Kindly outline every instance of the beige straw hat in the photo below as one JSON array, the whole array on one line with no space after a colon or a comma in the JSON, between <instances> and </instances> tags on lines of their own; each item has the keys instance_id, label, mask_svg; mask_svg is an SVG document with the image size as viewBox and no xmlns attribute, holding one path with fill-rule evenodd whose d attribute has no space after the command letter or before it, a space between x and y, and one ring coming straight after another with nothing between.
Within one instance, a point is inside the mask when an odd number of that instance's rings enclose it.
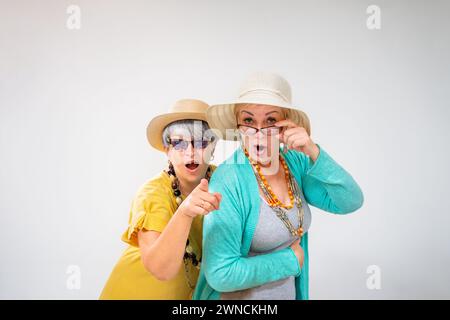
<instances>
[{"instance_id":1,"label":"beige straw hat","mask_svg":"<svg viewBox=\"0 0 450 320\"><path fill-rule=\"evenodd\" d=\"M287 109L287 118L299 125L305 128L310 136L310 124L308 116L304 112L293 107L291 101L291 89L289 83L283 78L276 74L264 72L258 72L250 75L241 86L238 98L230 103L214 105L208 108L207 113L208 122L211 128L218 129L225 140L234 140L238 135L236 130L237 126L235 111L235 106L239 104L248 104L269 105L281 107Z\"/></svg>"},{"instance_id":2,"label":"beige straw hat","mask_svg":"<svg viewBox=\"0 0 450 320\"><path fill-rule=\"evenodd\" d=\"M190 120L188 119L207 121L206 116L206 110L210 106L201 100L191 99L183 99L176 102L170 109L168 113L154 117L149 123L147 127L147 138L151 146L160 151L165 151L162 139L162 134L166 126L173 122L180 120Z\"/></svg>"}]
</instances>

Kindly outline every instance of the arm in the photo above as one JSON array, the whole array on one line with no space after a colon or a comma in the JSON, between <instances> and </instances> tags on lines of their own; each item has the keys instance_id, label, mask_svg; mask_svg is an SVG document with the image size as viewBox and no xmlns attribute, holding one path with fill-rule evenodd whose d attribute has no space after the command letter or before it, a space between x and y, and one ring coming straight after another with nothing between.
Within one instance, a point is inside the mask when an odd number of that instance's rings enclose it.
<instances>
[{"instance_id":1,"label":"arm","mask_svg":"<svg viewBox=\"0 0 450 320\"><path fill-rule=\"evenodd\" d=\"M218 292L230 292L258 286L270 282L286 278L290 276L298 276L301 271L298 259L292 248L286 248L272 253L251 257L241 256L241 249L245 218L243 202L248 200L239 197L237 178L228 170L219 167L213 175L210 186L222 195L221 208L205 217L203 228L203 258L202 267L209 285Z\"/></svg>"},{"instance_id":2,"label":"arm","mask_svg":"<svg viewBox=\"0 0 450 320\"><path fill-rule=\"evenodd\" d=\"M144 229L138 232L138 241L143 264L147 270L159 280L164 281L173 279L177 274L182 265L185 248L191 225L193 219L177 210L162 233L155 231L148 231Z\"/></svg>"},{"instance_id":3,"label":"arm","mask_svg":"<svg viewBox=\"0 0 450 320\"><path fill-rule=\"evenodd\" d=\"M306 200L314 206L329 212L344 214L352 212L360 208L363 203L363 195L360 188L351 176L338 164L317 144L313 142L305 128L302 127L290 120L281 120L274 125L285 128L280 135L281 140L290 150L292 156L297 159L297 163L293 163L294 167L300 168L303 192Z\"/></svg>"},{"instance_id":4,"label":"arm","mask_svg":"<svg viewBox=\"0 0 450 320\"><path fill-rule=\"evenodd\" d=\"M208 194L208 183L205 178L200 183L183 202L176 211L165 227L159 232L154 230L148 231L143 229L138 232L138 243L141 253L142 261L146 269L158 279L163 281L173 279L182 267L186 244L193 220L198 215L205 215L218 208L221 196Z\"/></svg>"},{"instance_id":5,"label":"arm","mask_svg":"<svg viewBox=\"0 0 450 320\"><path fill-rule=\"evenodd\" d=\"M308 203L323 210L334 213L345 214L355 211L362 206L364 199L362 191L351 175L348 173L317 144L319 151L318 155L315 161L307 157L302 153L296 153L302 163L302 182L304 195Z\"/></svg>"}]
</instances>

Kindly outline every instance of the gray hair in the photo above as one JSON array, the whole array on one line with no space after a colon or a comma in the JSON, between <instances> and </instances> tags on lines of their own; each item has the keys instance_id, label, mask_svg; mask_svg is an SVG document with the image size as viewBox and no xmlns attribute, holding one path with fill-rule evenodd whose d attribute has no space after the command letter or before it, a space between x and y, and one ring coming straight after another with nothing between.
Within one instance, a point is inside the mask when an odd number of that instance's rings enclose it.
<instances>
[{"instance_id":1,"label":"gray hair","mask_svg":"<svg viewBox=\"0 0 450 320\"><path fill-rule=\"evenodd\" d=\"M166 126L163 131L162 136L163 145L167 148L169 146L170 138L171 134L179 134L191 136L193 140L202 140L215 141L217 137L211 129L206 121L189 119L187 120L181 120L175 121Z\"/></svg>"}]
</instances>

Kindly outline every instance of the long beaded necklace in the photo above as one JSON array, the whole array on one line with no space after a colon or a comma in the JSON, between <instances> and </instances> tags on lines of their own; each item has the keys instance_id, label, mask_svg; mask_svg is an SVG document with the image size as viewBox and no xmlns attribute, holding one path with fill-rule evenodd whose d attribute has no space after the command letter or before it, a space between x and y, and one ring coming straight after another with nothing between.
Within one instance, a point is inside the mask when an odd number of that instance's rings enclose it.
<instances>
[{"instance_id":1,"label":"long beaded necklace","mask_svg":"<svg viewBox=\"0 0 450 320\"><path fill-rule=\"evenodd\" d=\"M290 172L288 167L283 157L280 154L280 162L284 169L286 182L288 187L288 192L290 200L290 203L285 205L277 197L268 183L266 177L262 174L261 169L258 163L250 158L248 151L244 147L244 152L251 164L259 185L268 204L275 212L277 216L283 223L289 231L294 237L297 236L301 238L303 235L303 224L304 214L300 192L297 182ZM297 218L300 226L296 229L287 216L287 211L293 208L295 204L297 211Z\"/></svg>"},{"instance_id":2,"label":"long beaded necklace","mask_svg":"<svg viewBox=\"0 0 450 320\"><path fill-rule=\"evenodd\" d=\"M186 279L190 288L193 289L195 288L195 284L192 283L189 274L189 260L192 265L198 269L200 269L201 262L202 258L198 259L197 255L194 251L192 246L190 244L189 236L186 243L184 256L183 257L183 261ZM178 207L182 203L181 192L179 188L179 181L177 177L173 166L171 162L169 162L169 168L165 171L171 179L171 185ZM209 181L212 174L211 166L209 166L206 173L205 178Z\"/></svg>"}]
</instances>

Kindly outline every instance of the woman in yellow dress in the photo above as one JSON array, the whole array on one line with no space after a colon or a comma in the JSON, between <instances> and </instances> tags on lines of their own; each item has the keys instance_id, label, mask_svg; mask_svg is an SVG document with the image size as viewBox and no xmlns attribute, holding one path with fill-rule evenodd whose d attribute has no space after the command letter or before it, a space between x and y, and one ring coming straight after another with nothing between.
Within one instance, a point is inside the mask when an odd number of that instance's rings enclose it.
<instances>
[{"instance_id":1,"label":"woman in yellow dress","mask_svg":"<svg viewBox=\"0 0 450 320\"><path fill-rule=\"evenodd\" d=\"M166 153L169 161L169 168L143 184L137 193L131 208L128 227L121 239L129 245L115 266L101 294L100 299L190 299L197 280L201 260L202 230L203 216L219 208L220 194L208 192L208 182L214 168L209 165L215 146L215 138L206 121L207 104L199 100L186 99L176 102L169 113L152 118L147 128L147 137L151 145L158 150Z\"/></svg>"}]
</instances>

